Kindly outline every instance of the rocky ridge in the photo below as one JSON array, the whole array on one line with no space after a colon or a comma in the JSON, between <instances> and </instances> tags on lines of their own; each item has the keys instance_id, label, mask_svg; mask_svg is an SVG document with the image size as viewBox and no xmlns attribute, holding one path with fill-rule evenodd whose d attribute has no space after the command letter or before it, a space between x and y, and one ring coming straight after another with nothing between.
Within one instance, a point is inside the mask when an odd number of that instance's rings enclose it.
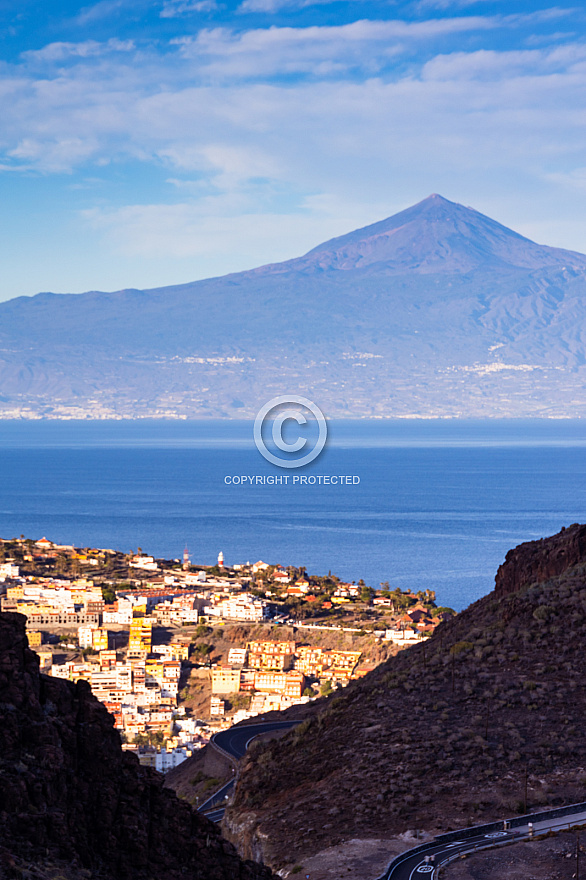
<instances>
[{"instance_id":1,"label":"rocky ridge","mask_svg":"<svg viewBox=\"0 0 586 880\"><path fill-rule=\"evenodd\" d=\"M552 536L535 541L524 543L508 552L503 563L498 569L495 580L495 595L500 598L516 592L535 583L540 583L565 571L573 566L586 561L586 526L575 523Z\"/></svg>"},{"instance_id":2,"label":"rocky ridge","mask_svg":"<svg viewBox=\"0 0 586 880\"><path fill-rule=\"evenodd\" d=\"M100 880L150 880L159 876L171 880L269 880L274 876L267 867L242 860L216 827L163 786L163 777L151 769L141 767L134 755L123 751L111 717L83 680L75 684L38 674L38 658L27 646L24 615L1 613L0 626L0 878L96 878Z\"/></svg>"},{"instance_id":3,"label":"rocky ridge","mask_svg":"<svg viewBox=\"0 0 586 880\"><path fill-rule=\"evenodd\" d=\"M314 715L278 742L253 747L242 767L235 798L223 821L227 835L239 840L241 850L283 870L313 854L353 838L392 838L412 830L432 833L493 820L531 809L581 801L586 798L586 732L583 721L586 710L586 660L583 649L586 632L586 562L576 560L583 526L573 526L552 539L518 547L499 571L498 589L439 627L431 639L394 657L339 694L314 707Z\"/></svg>"}]
</instances>

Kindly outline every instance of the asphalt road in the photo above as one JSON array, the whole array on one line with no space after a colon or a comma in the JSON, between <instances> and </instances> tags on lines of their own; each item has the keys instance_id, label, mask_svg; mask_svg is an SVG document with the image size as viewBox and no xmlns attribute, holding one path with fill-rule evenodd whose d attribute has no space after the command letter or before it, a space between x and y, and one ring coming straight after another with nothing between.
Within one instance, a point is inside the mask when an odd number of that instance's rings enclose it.
<instances>
[{"instance_id":1,"label":"asphalt road","mask_svg":"<svg viewBox=\"0 0 586 880\"><path fill-rule=\"evenodd\" d=\"M483 831L479 827L478 834L465 840L454 840L450 842L431 841L427 846L406 852L394 860L379 880L414 880L428 876L432 880L438 875L433 870L452 856L497 847L509 842L532 839L531 837L572 826L586 824L586 813L582 809L562 817L552 817L543 812L533 820L532 833L528 822L507 831Z\"/></svg>"},{"instance_id":2,"label":"asphalt road","mask_svg":"<svg viewBox=\"0 0 586 880\"><path fill-rule=\"evenodd\" d=\"M275 730L284 729L288 729L295 726L300 723L300 721L289 721L271 722L269 721L252 725L238 726L220 732L213 735L212 739L215 744L235 758L239 759L243 757L252 739L261 734Z\"/></svg>"},{"instance_id":3,"label":"asphalt road","mask_svg":"<svg viewBox=\"0 0 586 880\"><path fill-rule=\"evenodd\" d=\"M466 853L498 847L506 843L530 839L534 836L578 825L586 825L586 812L580 804L576 810L563 816L551 815L554 811L546 811L527 818L526 823L518 824L516 818L514 829L504 830L494 830L494 826L479 826L476 835L460 840L452 834L449 842L436 839L425 845L406 852L394 860L379 880L417 880L426 876L433 880L438 876L434 869L451 857ZM300 721L280 721L233 727L215 734L211 739L219 748L237 761L243 757L252 740L261 734L275 730L293 728ZM199 810L214 822L220 822L225 812L225 805L234 786L234 779L230 781L200 806ZM470 829L462 829L462 836L470 834Z\"/></svg>"},{"instance_id":4,"label":"asphalt road","mask_svg":"<svg viewBox=\"0 0 586 880\"><path fill-rule=\"evenodd\" d=\"M213 735L212 740L219 748L237 761L244 756L251 741L259 735L276 730L292 728L301 722L290 720L292 721L267 722L230 728ZM198 807L200 812L205 812L207 817L216 822L220 821L224 814L225 805L234 786L233 778L219 790Z\"/></svg>"}]
</instances>

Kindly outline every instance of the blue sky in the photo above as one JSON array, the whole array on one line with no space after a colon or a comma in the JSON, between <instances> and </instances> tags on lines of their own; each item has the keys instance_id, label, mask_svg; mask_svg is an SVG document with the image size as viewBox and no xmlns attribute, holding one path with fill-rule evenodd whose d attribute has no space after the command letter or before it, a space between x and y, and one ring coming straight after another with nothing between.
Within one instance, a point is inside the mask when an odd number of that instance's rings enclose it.
<instances>
[{"instance_id":1,"label":"blue sky","mask_svg":"<svg viewBox=\"0 0 586 880\"><path fill-rule=\"evenodd\" d=\"M387 216L435 192L473 207L543 243L586 251L586 11L564 3L474 0L356 1L300 0L102 0L96 3L0 0L0 154L2 234L0 299L47 290L60 292L159 286L222 274L298 255L326 239Z\"/></svg>"}]
</instances>

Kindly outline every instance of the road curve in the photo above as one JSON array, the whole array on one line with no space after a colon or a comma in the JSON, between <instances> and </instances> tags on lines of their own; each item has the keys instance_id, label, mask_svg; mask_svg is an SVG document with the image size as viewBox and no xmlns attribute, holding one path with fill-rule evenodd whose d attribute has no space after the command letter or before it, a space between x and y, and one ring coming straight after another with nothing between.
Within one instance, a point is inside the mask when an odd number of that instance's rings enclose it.
<instances>
[{"instance_id":1,"label":"road curve","mask_svg":"<svg viewBox=\"0 0 586 880\"><path fill-rule=\"evenodd\" d=\"M431 880L437 880L439 866L465 853L470 853L502 846L514 842L533 839L550 831L558 831L572 827L586 825L586 803L567 808L563 808L483 826L439 836L428 843L405 852L393 860L385 872L378 880L417 880L426 876Z\"/></svg>"},{"instance_id":2,"label":"road curve","mask_svg":"<svg viewBox=\"0 0 586 880\"><path fill-rule=\"evenodd\" d=\"M299 724L301 720L290 720L286 721L267 721L255 724L232 727L214 734L211 739L211 743L223 753L236 761L240 760L245 754L250 742L258 736L265 733L282 729L289 729ZM226 802L234 786L234 779L233 778L198 807L199 811L204 812L212 821L219 822L223 816Z\"/></svg>"},{"instance_id":3,"label":"road curve","mask_svg":"<svg viewBox=\"0 0 586 880\"><path fill-rule=\"evenodd\" d=\"M264 733L281 729L288 729L293 727L301 722L298 720L289 720L287 721L269 721L248 725L231 727L226 730L218 732L212 736L212 742L237 760L243 757L252 739Z\"/></svg>"}]
</instances>

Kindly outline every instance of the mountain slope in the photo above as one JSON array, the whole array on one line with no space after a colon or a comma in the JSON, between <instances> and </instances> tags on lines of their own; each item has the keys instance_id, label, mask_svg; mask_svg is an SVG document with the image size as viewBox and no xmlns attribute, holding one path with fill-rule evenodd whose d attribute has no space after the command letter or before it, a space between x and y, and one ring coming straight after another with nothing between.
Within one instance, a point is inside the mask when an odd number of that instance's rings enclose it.
<instances>
[{"instance_id":1,"label":"mountain slope","mask_svg":"<svg viewBox=\"0 0 586 880\"><path fill-rule=\"evenodd\" d=\"M0 414L85 415L122 415L253 416L268 397L291 389L315 398L329 416L479 415L580 415L586 408L581 393L586 369L586 257L575 252L540 246L475 211L435 195L386 220L319 245L303 257L220 278L166 288L71 295L41 294L0 304Z\"/></svg>"},{"instance_id":2,"label":"mountain slope","mask_svg":"<svg viewBox=\"0 0 586 880\"><path fill-rule=\"evenodd\" d=\"M64 880L93 877L99 880L146 880L153 877L180 880L270 880L273 876L266 867L240 859L231 845L221 837L218 828L163 787L163 776L139 765L135 756L121 750L119 735L107 710L92 694L87 682L70 683L39 674L39 659L27 646L24 615L4 613L0 614L0 866L1 878L60 878Z\"/></svg>"},{"instance_id":3,"label":"mountain slope","mask_svg":"<svg viewBox=\"0 0 586 880\"><path fill-rule=\"evenodd\" d=\"M280 264L261 268L256 272L273 272L288 269L323 271L334 269L347 271L368 269L396 274L405 272L455 274L466 273L481 267L489 269L512 267L534 270L549 267L562 267L586 268L586 256L577 253L538 245L474 210L451 202L436 193L421 202L389 218L319 245L303 257Z\"/></svg>"},{"instance_id":4,"label":"mountain slope","mask_svg":"<svg viewBox=\"0 0 586 880\"><path fill-rule=\"evenodd\" d=\"M278 741L252 749L240 773L235 799L224 820L225 828L239 839L241 852L261 854L276 869L352 838L392 838L411 829L440 832L503 818L530 808L584 801L586 794L586 732L583 722L586 705L584 642L586 634L586 527L575 525L554 537L518 547L500 569L496 593L489 594L450 621L440 625L429 641L400 653L362 679L315 707L314 717ZM536 582L537 574L566 553L568 566L550 580Z\"/></svg>"}]
</instances>

